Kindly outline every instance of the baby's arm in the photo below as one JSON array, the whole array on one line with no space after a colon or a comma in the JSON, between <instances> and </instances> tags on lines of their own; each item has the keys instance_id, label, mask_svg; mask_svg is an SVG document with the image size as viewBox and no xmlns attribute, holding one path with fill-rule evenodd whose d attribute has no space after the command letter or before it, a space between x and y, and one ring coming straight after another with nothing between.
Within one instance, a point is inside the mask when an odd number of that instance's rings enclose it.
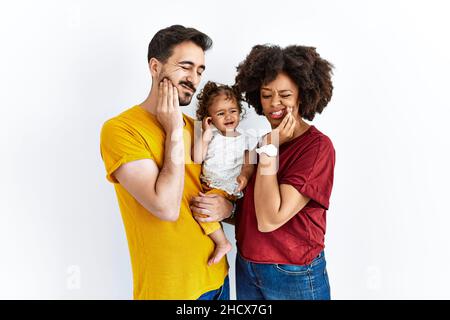
<instances>
[{"instance_id":1,"label":"baby's arm","mask_svg":"<svg viewBox=\"0 0 450 320\"><path fill-rule=\"evenodd\" d=\"M194 160L195 163L202 163L205 159L208 148L209 142L211 141L212 135L212 130L210 124L209 126L210 117L206 117L202 122L202 134L199 135L195 137L195 139L193 148Z\"/></svg>"},{"instance_id":2,"label":"baby's arm","mask_svg":"<svg viewBox=\"0 0 450 320\"><path fill-rule=\"evenodd\" d=\"M243 190L247 185L254 172L255 168L256 158L256 152L253 150L245 150L244 160L244 164L242 166L240 174L236 179L239 185L237 189L238 192Z\"/></svg>"}]
</instances>

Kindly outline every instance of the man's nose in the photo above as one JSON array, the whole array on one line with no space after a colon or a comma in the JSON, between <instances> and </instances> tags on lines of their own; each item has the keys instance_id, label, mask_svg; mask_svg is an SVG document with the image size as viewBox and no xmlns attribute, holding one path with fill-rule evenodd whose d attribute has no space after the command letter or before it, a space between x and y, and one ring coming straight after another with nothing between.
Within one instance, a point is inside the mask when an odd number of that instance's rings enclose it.
<instances>
[{"instance_id":1,"label":"man's nose","mask_svg":"<svg viewBox=\"0 0 450 320\"><path fill-rule=\"evenodd\" d=\"M188 75L187 80L192 83L196 88L200 81L200 79L201 75L200 77L194 70L194 72L190 72L192 73Z\"/></svg>"}]
</instances>

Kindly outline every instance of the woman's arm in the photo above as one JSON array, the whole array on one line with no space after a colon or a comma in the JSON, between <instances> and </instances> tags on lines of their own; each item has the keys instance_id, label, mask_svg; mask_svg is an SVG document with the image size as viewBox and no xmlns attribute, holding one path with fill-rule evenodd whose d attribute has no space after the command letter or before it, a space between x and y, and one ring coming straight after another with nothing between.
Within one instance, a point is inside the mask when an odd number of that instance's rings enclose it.
<instances>
[{"instance_id":1,"label":"woman's arm","mask_svg":"<svg viewBox=\"0 0 450 320\"><path fill-rule=\"evenodd\" d=\"M311 199L299 193L292 185L284 184L279 185L277 175L278 155L272 157L261 152L259 159L255 182L254 199L258 229L260 232L270 232L277 229L283 225L299 212ZM279 126L266 136L263 140L262 144L272 143L273 138L277 138L277 140L280 145L289 140L293 135L296 122L289 109L288 113Z\"/></svg>"},{"instance_id":2,"label":"woman's arm","mask_svg":"<svg viewBox=\"0 0 450 320\"><path fill-rule=\"evenodd\" d=\"M261 154L259 163L257 168L255 186L254 199L258 229L260 232L270 232L275 230L283 225L304 208L310 199L297 191L293 186L286 184L279 185L276 172L277 161L277 157L270 157L265 154Z\"/></svg>"}]
</instances>

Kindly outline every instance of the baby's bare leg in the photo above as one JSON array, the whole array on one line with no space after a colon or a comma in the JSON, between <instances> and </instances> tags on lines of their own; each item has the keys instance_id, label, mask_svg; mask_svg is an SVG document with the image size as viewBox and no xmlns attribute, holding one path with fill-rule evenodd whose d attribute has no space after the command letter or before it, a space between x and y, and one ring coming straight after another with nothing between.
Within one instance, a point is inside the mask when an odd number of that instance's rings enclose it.
<instances>
[{"instance_id":1,"label":"baby's bare leg","mask_svg":"<svg viewBox=\"0 0 450 320\"><path fill-rule=\"evenodd\" d=\"M217 263L231 250L232 246L231 244L226 237L224 232L222 228L219 228L219 229L210 234L209 233L210 238L214 241L215 245L215 250L208 262L208 265L211 265Z\"/></svg>"}]
</instances>

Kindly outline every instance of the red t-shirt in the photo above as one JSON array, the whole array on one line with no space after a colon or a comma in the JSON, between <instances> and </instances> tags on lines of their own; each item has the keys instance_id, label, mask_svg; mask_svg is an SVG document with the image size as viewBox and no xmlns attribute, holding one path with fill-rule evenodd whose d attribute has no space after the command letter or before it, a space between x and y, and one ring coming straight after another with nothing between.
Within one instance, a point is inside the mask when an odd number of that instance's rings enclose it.
<instances>
[{"instance_id":1,"label":"red t-shirt","mask_svg":"<svg viewBox=\"0 0 450 320\"><path fill-rule=\"evenodd\" d=\"M309 264L324 249L324 237L326 229L326 212L328 208L333 182L335 158L335 153L333 145L330 139L312 125L307 131L300 136L280 146L279 151L279 168L277 173L278 183L291 185L303 195L312 198L303 209L281 227L271 232L263 233L258 231L254 203L254 189L256 173L252 177L247 186L244 197L238 200L236 220L236 237L239 253L247 260L260 263L268 263L304 265Z\"/></svg>"}]
</instances>

